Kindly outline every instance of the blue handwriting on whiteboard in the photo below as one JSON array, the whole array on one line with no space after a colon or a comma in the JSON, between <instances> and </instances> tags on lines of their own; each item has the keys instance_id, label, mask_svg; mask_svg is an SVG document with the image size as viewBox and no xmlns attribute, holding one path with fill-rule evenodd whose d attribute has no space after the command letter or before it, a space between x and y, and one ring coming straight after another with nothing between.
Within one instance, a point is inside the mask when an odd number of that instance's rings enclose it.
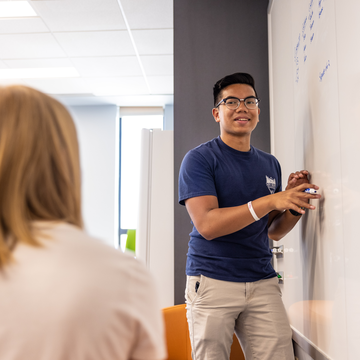
<instances>
[{"instance_id":1,"label":"blue handwriting on whiteboard","mask_svg":"<svg viewBox=\"0 0 360 360\"><path fill-rule=\"evenodd\" d=\"M322 72L319 73L319 77L320 81L321 82L325 74L330 66L330 60L328 60L325 67Z\"/></svg>"},{"instance_id":2,"label":"blue handwriting on whiteboard","mask_svg":"<svg viewBox=\"0 0 360 360\"><path fill-rule=\"evenodd\" d=\"M305 31L306 29L307 17L306 17L303 23L302 30L302 35L304 41L306 37L306 33Z\"/></svg>"},{"instance_id":3,"label":"blue handwriting on whiteboard","mask_svg":"<svg viewBox=\"0 0 360 360\"><path fill-rule=\"evenodd\" d=\"M313 16L313 10L311 10L311 14L310 12L308 19L309 17L310 22L312 20Z\"/></svg>"},{"instance_id":4,"label":"blue handwriting on whiteboard","mask_svg":"<svg viewBox=\"0 0 360 360\"><path fill-rule=\"evenodd\" d=\"M295 57L294 55L295 59L295 63L297 58L297 57L300 44L300 35L299 33L298 40L298 41L295 48L295 55L294 53Z\"/></svg>"},{"instance_id":5,"label":"blue handwriting on whiteboard","mask_svg":"<svg viewBox=\"0 0 360 360\"><path fill-rule=\"evenodd\" d=\"M323 4L324 2L324 0L320 0L318 1L319 11L319 18L320 18L323 12L324 8Z\"/></svg>"},{"instance_id":6,"label":"blue handwriting on whiteboard","mask_svg":"<svg viewBox=\"0 0 360 360\"><path fill-rule=\"evenodd\" d=\"M299 58L298 53L300 45L300 38L301 40L300 34L299 34L297 43L295 47L294 55L294 59L296 66L296 73L295 80L297 84L299 81Z\"/></svg>"}]
</instances>

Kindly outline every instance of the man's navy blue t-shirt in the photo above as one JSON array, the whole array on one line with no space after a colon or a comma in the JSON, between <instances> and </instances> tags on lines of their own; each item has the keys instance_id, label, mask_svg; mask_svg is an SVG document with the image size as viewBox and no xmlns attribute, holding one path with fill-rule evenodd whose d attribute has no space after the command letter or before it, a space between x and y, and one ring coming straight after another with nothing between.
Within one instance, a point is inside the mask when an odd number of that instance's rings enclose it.
<instances>
[{"instance_id":1,"label":"man's navy blue t-shirt","mask_svg":"<svg viewBox=\"0 0 360 360\"><path fill-rule=\"evenodd\" d=\"M275 157L251 146L250 152L237 151L226 144L218 137L208 142L203 144L188 152L184 158L180 169L179 180L179 203L184 205L186 199L207 195L212 195L217 197L220 208L243 205L255 199L281 191L281 168ZM202 237L194 225L190 237L186 268L186 275L201 275L220 280L238 282L251 282L276 276L275 272L270 263L272 256L269 248L268 231L268 214L243 229L234 233L219 237L209 241Z\"/></svg>"}]
</instances>

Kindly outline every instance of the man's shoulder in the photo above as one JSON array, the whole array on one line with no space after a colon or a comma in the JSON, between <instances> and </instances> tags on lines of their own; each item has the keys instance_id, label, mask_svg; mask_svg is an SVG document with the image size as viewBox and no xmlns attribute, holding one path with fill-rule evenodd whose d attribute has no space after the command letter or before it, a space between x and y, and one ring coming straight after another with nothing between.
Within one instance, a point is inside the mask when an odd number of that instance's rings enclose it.
<instances>
[{"instance_id":1,"label":"man's shoulder","mask_svg":"<svg viewBox=\"0 0 360 360\"><path fill-rule=\"evenodd\" d=\"M255 152L257 153L258 157L259 157L267 161L271 161L277 164L279 164L279 163L276 157L273 155L269 153L259 149L255 147L252 147Z\"/></svg>"},{"instance_id":2,"label":"man's shoulder","mask_svg":"<svg viewBox=\"0 0 360 360\"><path fill-rule=\"evenodd\" d=\"M190 150L187 154L187 156L195 156L199 155L204 157L206 158L211 157L216 153L219 151L219 141L218 137L203 143Z\"/></svg>"},{"instance_id":3,"label":"man's shoulder","mask_svg":"<svg viewBox=\"0 0 360 360\"><path fill-rule=\"evenodd\" d=\"M219 145L219 137L217 137L212 139L197 146L191 150L189 151L194 151L205 152L213 150L214 148L216 149Z\"/></svg>"}]
</instances>

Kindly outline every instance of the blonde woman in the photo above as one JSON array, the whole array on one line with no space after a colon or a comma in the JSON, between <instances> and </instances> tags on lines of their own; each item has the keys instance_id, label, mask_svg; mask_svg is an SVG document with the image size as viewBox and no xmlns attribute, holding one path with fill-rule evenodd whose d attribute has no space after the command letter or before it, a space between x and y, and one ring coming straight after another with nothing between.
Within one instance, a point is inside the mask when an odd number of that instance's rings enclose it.
<instances>
[{"instance_id":1,"label":"blonde woman","mask_svg":"<svg viewBox=\"0 0 360 360\"><path fill-rule=\"evenodd\" d=\"M34 359L39 360L67 360L136 359L157 360L166 358L161 314L157 304L152 278L137 261L88 236L82 228L80 189L80 170L77 138L74 123L68 112L58 101L36 90L22 86L0 87L0 360Z\"/></svg>"}]
</instances>

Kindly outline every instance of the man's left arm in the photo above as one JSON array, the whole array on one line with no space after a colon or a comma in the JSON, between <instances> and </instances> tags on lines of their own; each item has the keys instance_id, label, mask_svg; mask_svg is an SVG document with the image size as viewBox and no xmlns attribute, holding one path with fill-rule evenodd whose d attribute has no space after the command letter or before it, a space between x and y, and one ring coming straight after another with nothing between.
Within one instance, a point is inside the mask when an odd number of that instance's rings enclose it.
<instances>
[{"instance_id":1,"label":"man's left arm","mask_svg":"<svg viewBox=\"0 0 360 360\"><path fill-rule=\"evenodd\" d=\"M296 224L301 218L301 214L298 216L292 214L288 209L282 212L278 211L272 211L269 215L268 227L269 226L268 232L270 239L277 241L283 238L287 233L291 231ZM309 183L309 171L304 170L293 173L291 173L288 179L288 183L285 191L289 190L295 187L304 183Z\"/></svg>"}]
</instances>

